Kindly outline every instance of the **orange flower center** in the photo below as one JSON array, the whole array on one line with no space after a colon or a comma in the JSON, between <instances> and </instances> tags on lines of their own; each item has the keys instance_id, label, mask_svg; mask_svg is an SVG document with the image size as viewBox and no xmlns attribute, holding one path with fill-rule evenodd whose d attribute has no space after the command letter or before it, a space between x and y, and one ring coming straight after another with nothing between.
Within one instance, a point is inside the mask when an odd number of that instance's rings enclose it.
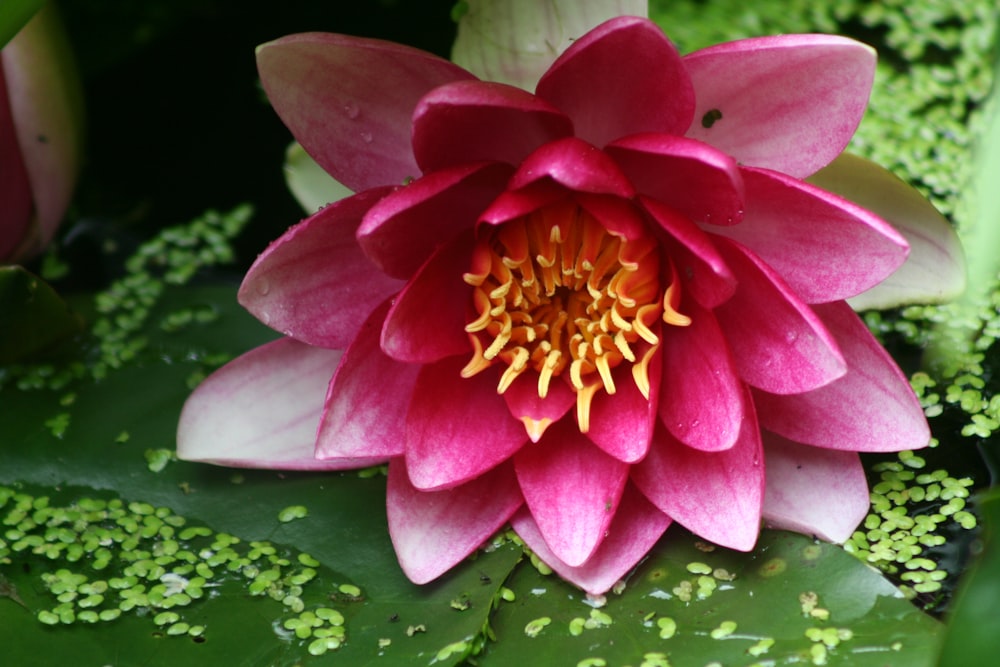
<instances>
[{"instance_id":1,"label":"orange flower center","mask_svg":"<svg viewBox=\"0 0 1000 667\"><path fill-rule=\"evenodd\" d=\"M582 433L588 431L591 400L598 389L614 395L616 388L612 370L624 362L631 363L634 383L648 400L649 394L648 365L659 345L659 337L650 329L658 318L682 327L691 321L676 310L680 297L674 265L667 259L671 281L665 290L661 288L661 259L656 242L646 234L631 240L610 231L576 203L563 201L502 225L478 243L473 253L471 269L463 278L473 289L473 306L477 317L465 326L476 352L461 374L469 378L498 362L506 365L498 385L498 394L506 391L517 377L530 371L537 376L538 397L546 398L553 378L566 372L577 397L577 422Z\"/></svg>"}]
</instances>

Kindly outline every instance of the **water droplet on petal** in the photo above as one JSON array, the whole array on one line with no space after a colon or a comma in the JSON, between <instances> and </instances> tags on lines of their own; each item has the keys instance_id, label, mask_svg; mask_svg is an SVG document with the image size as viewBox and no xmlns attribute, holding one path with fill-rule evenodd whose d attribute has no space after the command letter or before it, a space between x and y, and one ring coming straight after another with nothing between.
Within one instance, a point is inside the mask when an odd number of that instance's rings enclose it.
<instances>
[{"instance_id":1,"label":"water droplet on petal","mask_svg":"<svg viewBox=\"0 0 1000 667\"><path fill-rule=\"evenodd\" d=\"M270 313L266 311L262 311L257 314L258 319L265 325L269 325L271 318Z\"/></svg>"},{"instance_id":2,"label":"water droplet on petal","mask_svg":"<svg viewBox=\"0 0 1000 667\"><path fill-rule=\"evenodd\" d=\"M260 296L264 296L268 294L270 290L270 282L266 278L262 278L255 281L255 289Z\"/></svg>"},{"instance_id":3,"label":"water droplet on petal","mask_svg":"<svg viewBox=\"0 0 1000 667\"><path fill-rule=\"evenodd\" d=\"M370 143L373 141L373 137L371 133L369 132L362 132L360 135L361 139L366 143Z\"/></svg>"},{"instance_id":4,"label":"water droplet on petal","mask_svg":"<svg viewBox=\"0 0 1000 667\"><path fill-rule=\"evenodd\" d=\"M797 339L799 335L797 331L791 330L785 333L785 338L787 343L794 343Z\"/></svg>"},{"instance_id":5,"label":"water droplet on petal","mask_svg":"<svg viewBox=\"0 0 1000 667\"><path fill-rule=\"evenodd\" d=\"M359 116L360 111L357 105L349 103L343 105L343 108L345 113L348 118L354 120Z\"/></svg>"}]
</instances>

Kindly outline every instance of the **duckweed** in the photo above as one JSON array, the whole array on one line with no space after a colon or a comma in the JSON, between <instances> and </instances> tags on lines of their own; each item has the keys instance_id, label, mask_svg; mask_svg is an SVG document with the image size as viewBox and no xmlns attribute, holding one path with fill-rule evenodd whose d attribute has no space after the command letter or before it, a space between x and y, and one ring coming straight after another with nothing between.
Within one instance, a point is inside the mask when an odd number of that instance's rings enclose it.
<instances>
[{"instance_id":1,"label":"duckweed","mask_svg":"<svg viewBox=\"0 0 1000 667\"><path fill-rule=\"evenodd\" d=\"M60 565L38 575L40 585L52 598L52 606L35 612L39 623L54 626L76 623L111 623L129 613L145 616L168 637L185 636L202 637L206 626L192 624L184 616L188 607L205 598L207 589L241 583L248 595L267 596L280 602L289 615L279 626L326 652L340 647L346 639L344 613L328 605L307 608L303 587L316 578L320 562L308 554L290 554L265 541L242 542L237 536L215 532L205 526L192 525L171 510L140 501L124 502L119 499L78 498L62 506L43 496L35 497L0 485L0 526L6 527L0 539L0 563L11 563L13 558L40 556ZM337 586L341 599L361 600L361 588L347 583Z\"/></svg>"}]
</instances>

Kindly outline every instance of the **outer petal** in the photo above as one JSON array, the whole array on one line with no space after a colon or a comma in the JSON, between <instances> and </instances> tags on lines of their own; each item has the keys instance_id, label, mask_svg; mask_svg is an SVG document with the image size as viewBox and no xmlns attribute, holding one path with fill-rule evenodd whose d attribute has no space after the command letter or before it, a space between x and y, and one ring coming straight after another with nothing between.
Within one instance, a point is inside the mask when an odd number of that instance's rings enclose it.
<instances>
[{"instance_id":1,"label":"outer petal","mask_svg":"<svg viewBox=\"0 0 1000 667\"><path fill-rule=\"evenodd\" d=\"M647 0L555 0L548 2L533 0L509 0L502 2L470 2L458 23L458 34L452 50L452 61L485 80L500 81L532 91L539 79L560 53L592 28L610 18L626 15L647 16Z\"/></svg>"},{"instance_id":2,"label":"outer petal","mask_svg":"<svg viewBox=\"0 0 1000 667\"><path fill-rule=\"evenodd\" d=\"M568 114L573 121L578 136L600 147L619 137L640 132L660 132L680 135L690 126L694 105L693 89L676 49L653 22L639 17L618 17L602 24L573 43L541 78L536 89L537 94Z\"/></svg>"},{"instance_id":3,"label":"outer petal","mask_svg":"<svg viewBox=\"0 0 1000 667\"><path fill-rule=\"evenodd\" d=\"M556 556L548 546L530 512L525 507L511 518L512 527L532 551L563 578L575 584L591 595L603 594L628 575L631 570L642 560L663 534L671 523L671 519L658 510L632 486L627 485L617 512L608 529L608 535L590 558L582 566L570 566Z\"/></svg>"},{"instance_id":4,"label":"outer petal","mask_svg":"<svg viewBox=\"0 0 1000 667\"><path fill-rule=\"evenodd\" d=\"M33 197L36 227L20 251L21 259L33 256L51 240L69 205L82 159L84 130L82 92L64 30L53 2L46 3L39 11L3 49L0 57L9 96L10 112ZM9 178L5 169L3 179Z\"/></svg>"},{"instance_id":5,"label":"outer petal","mask_svg":"<svg viewBox=\"0 0 1000 667\"><path fill-rule=\"evenodd\" d=\"M262 83L275 110L295 137L326 171L352 190L359 191L382 185L398 184L420 174L410 146L410 119L419 99L433 88L452 81L473 78L468 72L443 59L416 49L384 41L321 33L305 33L284 37L257 48L257 63Z\"/></svg>"},{"instance_id":6,"label":"outer petal","mask_svg":"<svg viewBox=\"0 0 1000 667\"><path fill-rule=\"evenodd\" d=\"M373 311L343 355L328 388L316 443L316 458L327 459L364 456L388 457L403 455L405 442L405 414L410 402L419 367L415 364L400 363L384 354L379 345L379 333L389 308L388 300ZM373 389L377 386L377 400L373 397Z\"/></svg>"},{"instance_id":7,"label":"outer petal","mask_svg":"<svg viewBox=\"0 0 1000 667\"><path fill-rule=\"evenodd\" d=\"M906 378L889 355L854 312L843 301L814 307L828 329L835 338L848 364L848 372L840 379L807 393L790 396L780 396L759 392L755 395L762 426L793 440L827 448L861 451L897 451L924 447L929 443L930 435L926 419L919 403Z\"/></svg>"},{"instance_id":8,"label":"outer petal","mask_svg":"<svg viewBox=\"0 0 1000 667\"><path fill-rule=\"evenodd\" d=\"M474 243L471 232L460 235L444 246L438 249L399 294L387 316L381 334L381 345L386 354L399 361L422 363L434 362L449 356L471 352L471 346L464 328L468 321L468 310L472 300L471 287L463 281L462 276L470 267L472 248Z\"/></svg>"},{"instance_id":9,"label":"outer petal","mask_svg":"<svg viewBox=\"0 0 1000 667\"><path fill-rule=\"evenodd\" d=\"M590 427L586 436L606 453L625 463L634 463L642 459L648 451L656 420L660 381L660 365L657 358L649 363L650 398L644 397L633 380L631 365L623 365L615 369L613 376L616 386L616 393L612 395L600 390L593 398L590 415ZM639 350L636 356L640 357L645 350Z\"/></svg>"},{"instance_id":10,"label":"outer petal","mask_svg":"<svg viewBox=\"0 0 1000 667\"><path fill-rule=\"evenodd\" d=\"M511 414L522 422L531 441L538 442L547 428L563 417L576 402L576 392L565 382L559 381L551 383L545 399L539 398L537 384L537 374L525 373L515 379L503 395Z\"/></svg>"},{"instance_id":11,"label":"outer petal","mask_svg":"<svg viewBox=\"0 0 1000 667\"><path fill-rule=\"evenodd\" d=\"M658 429L647 458L633 468L632 479L649 500L667 515L704 539L726 547L746 551L754 546L759 532L764 491L764 470L759 429L752 411L748 410L739 439L730 449L718 452L705 452L692 449L676 440L663 429Z\"/></svg>"},{"instance_id":12,"label":"outer petal","mask_svg":"<svg viewBox=\"0 0 1000 667\"><path fill-rule=\"evenodd\" d=\"M765 434L765 456L767 471L767 484L764 502L764 518L768 526L795 531L833 542L844 542L870 510L870 497L864 470L857 453L828 450L801 445L771 434Z\"/></svg>"},{"instance_id":13,"label":"outer petal","mask_svg":"<svg viewBox=\"0 0 1000 667\"><path fill-rule=\"evenodd\" d=\"M832 336L812 310L802 302L772 270L746 249L720 238L718 245L726 261L740 281L734 297L714 310L732 351L737 368L744 381L755 387L779 394L801 393L827 384L846 373L846 364Z\"/></svg>"},{"instance_id":14,"label":"outer petal","mask_svg":"<svg viewBox=\"0 0 1000 667\"><path fill-rule=\"evenodd\" d=\"M844 197L870 210L894 225L910 246L910 252L905 263L893 274L873 288L849 299L854 309L883 308L918 302L940 302L956 297L964 291L966 280L964 251L954 229L926 198L880 165L860 157L845 153L810 178L810 182Z\"/></svg>"},{"instance_id":15,"label":"outer petal","mask_svg":"<svg viewBox=\"0 0 1000 667\"><path fill-rule=\"evenodd\" d=\"M573 135L572 124L566 116L543 100L523 90L498 83L474 81L460 81L436 88L422 98L415 111L413 122L413 148L417 162L424 172L474 161L498 161L516 165L535 149L546 142Z\"/></svg>"},{"instance_id":16,"label":"outer petal","mask_svg":"<svg viewBox=\"0 0 1000 667\"><path fill-rule=\"evenodd\" d=\"M239 302L264 324L306 343L326 348L343 348L352 340L358 328L377 304L402 287L402 282L381 274L363 253L353 237L364 213L391 190L383 188L365 192L328 206L286 232L260 255L245 276L238 295Z\"/></svg>"},{"instance_id":17,"label":"outer petal","mask_svg":"<svg viewBox=\"0 0 1000 667\"><path fill-rule=\"evenodd\" d=\"M825 302L847 298L872 287L887 277L904 262L908 249L906 240L881 218L849 201L793 178L768 170L742 169L747 191L747 214L742 224L724 228L712 228L713 232L735 239L751 249L784 278L790 287L807 303Z\"/></svg>"},{"instance_id":18,"label":"outer petal","mask_svg":"<svg viewBox=\"0 0 1000 667\"><path fill-rule=\"evenodd\" d=\"M658 201L640 196L640 201L662 232L661 241L679 273L684 292L689 294L704 308L714 308L731 298L736 288L736 279L715 246L714 239L685 217Z\"/></svg>"},{"instance_id":19,"label":"outer petal","mask_svg":"<svg viewBox=\"0 0 1000 667\"><path fill-rule=\"evenodd\" d=\"M619 139L606 147L605 151L617 162L638 192L664 203L695 222L728 225L740 222L744 213L744 188L737 164L733 158L705 143L679 136L647 133Z\"/></svg>"},{"instance_id":20,"label":"outer petal","mask_svg":"<svg viewBox=\"0 0 1000 667\"><path fill-rule=\"evenodd\" d=\"M434 172L403 187L381 201L369 211L357 232L358 242L371 259L389 276L407 279L428 259L436 248L465 230L472 228L478 216L503 189L511 171L509 166L497 163L477 163Z\"/></svg>"},{"instance_id":21,"label":"outer petal","mask_svg":"<svg viewBox=\"0 0 1000 667\"><path fill-rule=\"evenodd\" d=\"M801 178L810 175L833 160L848 143L859 123L866 107L874 77L876 54L871 47L847 38L824 35L785 35L740 40L707 48L685 56L684 63L693 83L697 102L693 121L686 135L707 142L733 156L742 164L769 168Z\"/></svg>"},{"instance_id":22,"label":"outer petal","mask_svg":"<svg viewBox=\"0 0 1000 667\"><path fill-rule=\"evenodd\" d=\"M247 352L214 373L201 383L188 398L181 413L177 436L177 455L182 459L230 466L304 470L357 468L383 462L386 457L364 457L323 461L314 459L315 432L320 417L324 389L341 356L341 352L309 346L289 338L282 338Z\"/></svg>"},{"instance_id":23,"label":"outer petal","mask_svg":"<svg viewBox=\"0 0 1000 667\"><path fill-rule=\"evenodd\" d=\"M387 485L387 514L389 531L400 565L412 582L422 584L433 580L457 564L481 545L505 523L523 502L511 464L506 464L467 483L451 489L433 492L421 491L411 485L401 458L390 461Z\"/></svg>"},{"instance_id":24,"label":"outer petal","mask_svg":"<svg viewBox=\"0 0 1000 667\"><path fill-rule=\"evenodd\" d=\"M416 488L427 491L453 487L483 474L514 454L527 440L524 428L510 413L502 397L496 393L497 375L486 371L465 380L459 375L466 359L452 357L423 367L418 376L407 418L406 463L411 482Z\"/></svg>"},{"instance_id":25,"label":"outer petal","mask_svg":"<svg viewBox=\"0 0 1000 667\"><path fill-rule=\"evenodd\" d=\"M735 444L740 434L746 411L744 403L745 388L739 377L726 340L713 313L688 302L683 310L692 319L688 327L664 327L664 341L661 347L663 378L658 410L661 420L674 437L694 449L711 452L729 449Z\"/></svg>"},{"instance_id":26,"label":"outer petal","mask_svg":"<svg viewBox=\"0 0 1000 667\"><path fill-rule=\"evenodd\" d=\"M579 566L589 559L603 539L618 506L630 466L609 456L593 445L580 433L572 420L563 420L548 430L540 442L532 444L519 451L514 460L516 473L527 505L551 551L562 561L571 566Z\"/></svg>"}]
</instances>

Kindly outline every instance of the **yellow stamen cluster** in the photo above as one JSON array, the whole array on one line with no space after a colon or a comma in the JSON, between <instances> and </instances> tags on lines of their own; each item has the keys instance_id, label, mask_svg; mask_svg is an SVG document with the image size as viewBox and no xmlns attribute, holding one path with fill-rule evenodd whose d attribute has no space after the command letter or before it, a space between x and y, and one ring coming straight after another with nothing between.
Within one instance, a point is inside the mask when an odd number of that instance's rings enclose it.
<instances>
[{"instance_id":1,"label":"yellow stamen cluster","mask_svg":"<svg viewBox=\"0 0 1000 667\"><path fill-rule=\"evenodd\" d=\"M659 338L649 327L659 318L676 325L685 325L689 320L676 311L680 298L676 276L666 290L661 290L660 258L654 240L646 236L629 240L611 232L577 204L563 201L502 225L477 244L465 281L473 287L473 307L477 316L466 327L476 352L461 374L468 378L501 361L507 364L498 384L498 392L503 394L518 377L530 370L537 374L538 397L547 397L552 379L566 371L577 398L577 419L581 432L588 431L591 400L600 388L613 395L616 390L612 370L624 361L632 363L633 379L644 396L649 397L648 365L659 344ZM637 358L641 340L648 344Z\"/></svg>"}]
</instances>

